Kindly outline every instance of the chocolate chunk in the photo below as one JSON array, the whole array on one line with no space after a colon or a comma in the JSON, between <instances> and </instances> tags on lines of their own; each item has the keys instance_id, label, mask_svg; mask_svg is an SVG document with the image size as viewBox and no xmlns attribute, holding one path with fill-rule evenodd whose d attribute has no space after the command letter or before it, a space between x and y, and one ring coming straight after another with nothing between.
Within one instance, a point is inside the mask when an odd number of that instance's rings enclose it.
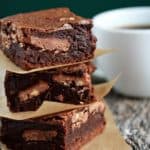
<instances>
[{"instance_id":1,"label":"chocolate chunk","mask_svg":"<svg viewBox=\"0 0 150 150\"><path fill-rule=\"evenodd\" d=\"M35 130L31 129L33 130L27 130L23 132L22 137L25 141L44 141L48 140L49 141L53 139L51 138L55 138L57 136L57 132L55 131L47 131Z\"/></svg>"},{"instance_id":2,"label":"chocolate chunk","mask_svg":"<svg viewBox=\"0 0 150 150\"><path fill-rule=\"evenodd\" d=\"M49 87L48 83L47 83L43 81L39 81L38 83L24 90L19 92L18 96L20 100L20 101L24 101L34 98L32 97L37 97L38 96L42 93L49 89Z\"/></svg>"},{"instance_id":3,"label":"chocolate chunk","mask_svg":"<svg viewBox=\"0 0 150 150\"><path fill-rule=\"evenodd\" d=\"M63 39L51 38L42 38L34 36L31 36L31 44L33 45L37 45L35 46L42 48L40 49L44 49L40 51L42 52L47 50L50 51L55 51L56 54L56 49L61 51L64 52L69 50L70 44L68 41L68 40Z\"/></svg>"}]
</instances>

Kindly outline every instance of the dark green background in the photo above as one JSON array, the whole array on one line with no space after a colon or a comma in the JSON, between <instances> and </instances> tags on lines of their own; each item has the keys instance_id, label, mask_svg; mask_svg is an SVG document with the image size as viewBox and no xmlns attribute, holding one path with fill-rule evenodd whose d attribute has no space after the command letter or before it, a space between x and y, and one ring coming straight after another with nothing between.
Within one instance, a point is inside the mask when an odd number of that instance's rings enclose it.
<instances>
[{"instance_id":1,"label":"dark green background","mask_svg":"<svg viewBox=\"0 0 150 150\"><path fill-rule=\"evenodd\" d=\"M0 3L0 17L2 17L18 13L22 12L26 12L28 11L44 9L54 7L63 7L65 6L70 8L75 12L80 15L87 17L91 17L96 14L100 12L105 10L123 7L136 6L150 6L150 0L1 0Z\"/></svg>"}]
</instances>

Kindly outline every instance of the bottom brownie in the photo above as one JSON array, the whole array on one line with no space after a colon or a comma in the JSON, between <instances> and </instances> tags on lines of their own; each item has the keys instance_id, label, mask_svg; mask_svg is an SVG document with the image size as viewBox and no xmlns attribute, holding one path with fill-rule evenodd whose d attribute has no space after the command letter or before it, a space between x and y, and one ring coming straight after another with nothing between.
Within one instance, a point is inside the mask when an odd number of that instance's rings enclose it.
<instances>
[{"instance_id":1,"label":"bottom brownie","mask_svg":"<svg viewBox=\"0 0 150 150\"><path fill-rule=\"evenodd\" d=\"M1 140L5 145L6 143L7 147L13 150L69 150L78 150L82 145L86 143L90 140L97 135L102 132L105 126L104 112L105 106L104 108L104 104L101 100L101 102L95 102L86 106L76 109L55 114L51 115L44 116L39 118L31 119L20 121L13 120L2 118L1 136Z\"/></svg>"}]
</instances>

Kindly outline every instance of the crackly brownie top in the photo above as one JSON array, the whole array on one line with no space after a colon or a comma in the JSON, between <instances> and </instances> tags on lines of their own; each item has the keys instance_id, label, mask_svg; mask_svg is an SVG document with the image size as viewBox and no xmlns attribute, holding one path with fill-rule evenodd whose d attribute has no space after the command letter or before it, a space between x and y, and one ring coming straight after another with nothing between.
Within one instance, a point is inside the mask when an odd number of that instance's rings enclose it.
<instances>
[{"instance_id":1,"label":"crackly brownie top","mask_svg":"<svg viewBox=\"0 0 150 150\"><path fill-rule=\"evenodd\" d=\"M12 23L19 28L26 28L37 29L47 31L58 30L58 29L63 27L64 28L69 28L69 24L91 24L91 20L90 19L86 19L79 16L77 16L67 8L54 8L56 9L52 9L39 11L28 13L19 14L12 16L11 16L1 19L1 22L6 23Z\"/></svg>"}]
</instances>

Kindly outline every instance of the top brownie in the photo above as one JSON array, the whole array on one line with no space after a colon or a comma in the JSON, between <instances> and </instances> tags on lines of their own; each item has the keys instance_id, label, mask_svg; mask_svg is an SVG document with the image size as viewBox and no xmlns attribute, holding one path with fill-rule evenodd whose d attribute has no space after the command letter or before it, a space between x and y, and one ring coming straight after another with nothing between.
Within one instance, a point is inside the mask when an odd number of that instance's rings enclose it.
<instances>
[{"instance_id":1,"label":"top brownie","mask_svg":"<svg viewBox=\"0 0 150 150\"><path fill-rule=\"evenodd\" d=\"M16 15L1 19L0 24L0 47L7 56L16 64L22 68L26 70L34 69L36 68L64 64L74 63L90 59L93 57L96 41L95 37L91 34L92 22L90 19L86 19L79 16L77 16L73 13L67 8L55 8L57 9L52 9L34 12L21 14Z\"/></svg>"}]
</instances>

